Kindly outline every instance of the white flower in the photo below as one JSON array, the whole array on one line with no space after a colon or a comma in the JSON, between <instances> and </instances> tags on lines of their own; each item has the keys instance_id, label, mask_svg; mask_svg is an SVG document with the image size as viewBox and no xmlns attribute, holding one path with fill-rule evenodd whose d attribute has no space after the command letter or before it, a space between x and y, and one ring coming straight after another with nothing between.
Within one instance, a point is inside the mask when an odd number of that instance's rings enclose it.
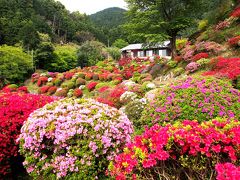
<instances>
[{"instance_id":1,"label":"white flower","mask_svg":"<svg viewBox=\"0 0 240 180\"><path fill-rule=\"evenodd\" d=\"M142 104L147 104L147 99L145 98L143 98L139 100Z\"/></svg>"},{"instance_id":2,"label":"white flower","mask_svg":"<svg viewBox=\"0 0 240 180\"><path fill-rule=\"evenodd\" d=\"M58 88L57 91L63 90L62 89L62 88Z\"/></svg>"},{"instance_id":3,"label":"white flower","mask_svg":"<svg viewBox=\"0 0 240 180\"><path fill-rule=\"evenodd\" d=\"M51 77L50 77L48 78L48 82L50 82L54 79Z\"/></svg>"},{"instance_id":4,"label":"white flower","mask_svg":"<svg viewBox=\"0 0 240 180\"><path fill-rule=\"evenodd\" d=\"M81 85L80 87L79 85L79 89L83 90L83 88L84 90L86 86L85 85Z\"/></svg>"},{"instance_id":5,"label":"white flower","mask_svg":"<svg viewBox=\"0 0 240 180\"><path fill-rule=\"evenodd\" d=\"M127 91L123 93L120 97L120 102L125 103L127 103L137 98L137 94L136 94L133 92Z\"/></svg>"},{"instance_id":6,"label":"white flower","mask_svg":"<svg viewBox=\"0 0 240 180\"><path fill-rule=\"evenodd\" d=\"M155 89L156 87L157 86L153 83L149 83L145 86L150 89Z\"/></svg>"},{"instance_id":7,"label":"white flower","mask_svg":"<svg viewBox=\"0 0 240 180\"><path fill-rule=\"evenodd\" d=\"M40 76L47 76L47 74L45 73L41 73Z\"/></svg>"}]
</instances>

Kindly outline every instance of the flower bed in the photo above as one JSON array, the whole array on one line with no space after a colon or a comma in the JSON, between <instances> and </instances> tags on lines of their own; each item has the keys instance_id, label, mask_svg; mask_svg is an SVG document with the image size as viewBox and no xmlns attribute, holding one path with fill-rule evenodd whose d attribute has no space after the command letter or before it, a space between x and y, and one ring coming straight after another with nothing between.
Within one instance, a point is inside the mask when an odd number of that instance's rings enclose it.
<instances>
[{"instance_id":1,"label":"flower bed","mask_svg":"<svg viewBox=\"0 0 240 180\"><path fill-rule=\"evenodd\" d=\"M240 91L232 88L230 82L226 82L226 80L222 80L211 77L208 78L204 77L190 77L178 81L162 89L160 89L153 94L154 97L146 107L140 120L142 125L153 125L157 123L162 124L165 122L170 122L174 123L177 119L178 121L186 119L191 120L197 119L202 121L206 121L212 119L216 117L221 117L234 118L239 119L240 117L239 105L240 99Z\"/></svg>"},{"instance_id":2,"label":"flower bed","mask_svg":"<svg viewBox=\"0 0 240 180\"><path fill-rule=\"evenodd\" d=\"M0 177L1 179L1 174L5 175L11 171L9 164L10 158L12 156L18 156L18 145L14 142L20 133L20 129L23 123L33 111L56 99L57 98L40 95L35 95L23 93L13 92L7 92L5 93L0 93L0 120L1 118L0 125ZM26 89L24 88L18 88L21 89Z\"/></svg>"},{"instance_id":3,"label":"flower bed","mask_svg":"<svg viewBox=\"0 0 240 180\"><path fill-rule=\"evenodd\" d=\"M120 152L123 145L130 140L130 136L133 130L131 122L128 119L126 115L116 109L90 99L64 99L45 106L41 109L39 109L32 113L21 129L21 134L19 138L21 150L21 154L25 156L24 164L28 172L32 176L35 178L47 178L54 179L58 178L86 179L88 178L93 179L103 177L109 161L113 159L116 153Z\"/></svg>"},{"instance_id":4,"label":"flower bed","mask_svg":"<svg viewBox=\"0 0 240 180\"><path fill-rule=\"evenodd\" d=\"M146 129L142 135L136 136L134 140L126 146L123 153L118 154L113 162L109 164L110 175L119 179L161 179L207 179L210 177L216 177L215 166L217 162L226 162L237 163L236 161L239 157L240 143L239 139L240 125L238 121L222 119L214 119L214 120L200 124L195 121L190 121L186 120L181 123L177 123L173 125L159 126L161 125L155 125L149 129ZM218 172L218 179L223 180L227 173L223 169L227 168L217 165L216 168ZM240 178L239 174L233 174L240 170L233 166L227 169L230 176L226 177ZM235 171L229 171L230 169Z\"/></svg>"}]
</instances>

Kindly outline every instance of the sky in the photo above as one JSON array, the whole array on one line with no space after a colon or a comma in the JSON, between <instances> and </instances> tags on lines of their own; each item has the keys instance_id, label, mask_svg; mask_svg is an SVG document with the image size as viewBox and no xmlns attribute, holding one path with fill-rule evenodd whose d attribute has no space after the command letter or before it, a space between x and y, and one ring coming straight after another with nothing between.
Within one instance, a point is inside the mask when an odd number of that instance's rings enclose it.
<instances>
[{"instance_id":1,"label":"sky","mask_svg":"<svg viewBox=\"0 0 240 180\"><path fill-rule=\"evenodd\" d=\"M66 9L67 9L72 12L74 11L78 11L81 13L85 13L88 15L92 14L107 8L112 7L118 7L126 9L127 6L124 0L57 0L60 1L64 6L65 4Z\"/></svg>"}]
</instances>

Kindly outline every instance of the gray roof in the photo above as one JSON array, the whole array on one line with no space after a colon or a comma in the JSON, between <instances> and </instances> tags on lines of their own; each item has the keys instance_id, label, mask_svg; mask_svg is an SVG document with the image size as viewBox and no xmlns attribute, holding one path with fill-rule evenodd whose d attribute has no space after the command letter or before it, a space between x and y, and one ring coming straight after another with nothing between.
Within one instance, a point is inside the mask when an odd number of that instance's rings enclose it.
<instances>
[{"instance_id":1,"label":"gray roof","mask_svg":"<svg viewBox=\"0 0 240 180\"><path fill-rule=\"evenodd\" d=\"M132 50L148 49L157 48L168 47L170 43L170 41L164 41L163 43L159 43L155 45L151 46L146 46L146 44L141 43L135 44L131 44L121 49L121 51Z\"/></svg>"}]
</instances>

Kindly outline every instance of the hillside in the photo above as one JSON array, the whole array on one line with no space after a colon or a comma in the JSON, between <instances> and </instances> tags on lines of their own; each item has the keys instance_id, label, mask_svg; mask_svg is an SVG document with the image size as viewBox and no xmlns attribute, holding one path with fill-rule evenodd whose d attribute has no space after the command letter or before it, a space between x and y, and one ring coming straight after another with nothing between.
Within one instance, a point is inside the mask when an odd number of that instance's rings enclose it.
<instances>
[{"instance_id":1,"label":"hillside","mask_svg":"<svg viewBox=\"0 0 240 180\"><path fill-rule=\"evenodd\" d=\"M126 36L123 31L120 27L120 25L124 24L125 15L126 10L121 8L115 7L111 7L113 8L108 8L98 12L89 16L90 19L94 24L97 27L102 31L105 36L106 41L105 44L109 43L108 42L109 40L110 46L116 39L123 38L121 39L126 39Z\"/></svg>"},{"instance_id":2,"label":"hillside","mask_svg":"<svg viewBox=\"0 0 240 180\"><path fill-rule=\"evenodd\" d=\"M111 7L113 8L108 8L98 12L89 16L90 18L97 26L102 27L109 28L113 28L118 26L124 23L124 13L127 11L124 9L116 7Z\"/></svg>"}]
</instances>

